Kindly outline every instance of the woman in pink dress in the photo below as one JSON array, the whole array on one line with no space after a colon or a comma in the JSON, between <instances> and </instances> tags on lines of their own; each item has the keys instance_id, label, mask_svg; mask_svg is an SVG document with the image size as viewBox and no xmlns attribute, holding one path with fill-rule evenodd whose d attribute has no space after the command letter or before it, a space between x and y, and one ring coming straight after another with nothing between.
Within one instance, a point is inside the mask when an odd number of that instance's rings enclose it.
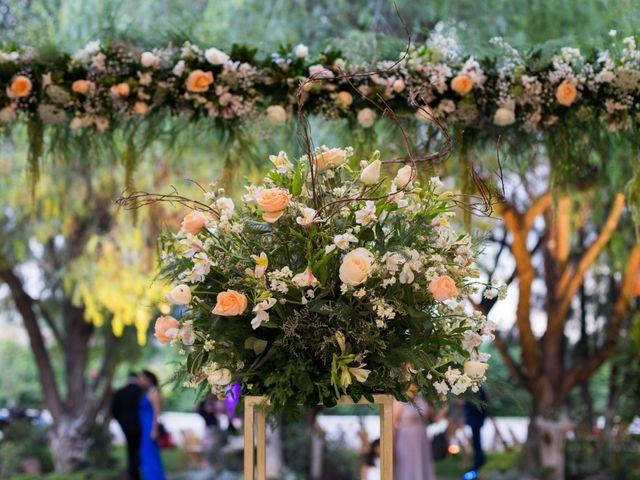
<instances>
[{"instance_id":1,"label":"woman in pink dress","mask_svg":"<svg viewBox=\"0 0 640 480\"><path fill-rule=\"evenodd\" d=\"M423 398L418 395L416 386L412 385L407 392L407 396L411 399L411 403L394 402L393 412L394 430L394 480L436 480L435 467L431 444L426 433L426 424L428 420L439 420L445 412L434 413Z\"/></svg>"}]
</instances>

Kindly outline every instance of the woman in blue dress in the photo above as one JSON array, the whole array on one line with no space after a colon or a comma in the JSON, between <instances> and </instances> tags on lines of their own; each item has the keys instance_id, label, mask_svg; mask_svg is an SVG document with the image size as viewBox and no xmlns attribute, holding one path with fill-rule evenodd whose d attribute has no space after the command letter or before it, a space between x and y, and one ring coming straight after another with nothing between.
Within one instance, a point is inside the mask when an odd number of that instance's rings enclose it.
<instances>
[{"instance_id":1,"label":"woman in blue dress","mask_svg":"<svg viewBox=\"0 0 640 480\"><path fill-rule=\"evenodd\" d=\"M160 411L160 395L158 389L158 381L156 376L145 369L139 376L139 383L144 392L139 401L139 414L142 436L140 452L141 469L144 480L165 480L165 475L161 459L159 446L157 442L158 434L158 418Z\"/></svg>"}]
</instances>

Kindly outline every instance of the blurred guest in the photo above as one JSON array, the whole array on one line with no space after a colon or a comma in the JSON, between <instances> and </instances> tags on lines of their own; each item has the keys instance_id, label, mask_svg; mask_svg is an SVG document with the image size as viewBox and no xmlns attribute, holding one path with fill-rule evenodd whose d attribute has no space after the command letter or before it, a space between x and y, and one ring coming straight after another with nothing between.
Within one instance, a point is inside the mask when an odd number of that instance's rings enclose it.
<instances>
[{"instance_id":1,"label":"blurred guest","mask_svg":"<svg viewBox=\"0 0 640 480\"><path fill-rule=\"evenodd\" d=\"M467 400L465 403L466 423L472 429L472 435L474 454L474 461L472 469L464 478L474 478L474 473L477 477L477 472L486 461L481 440L481 430L487 415L486 408L487 395L484 389L481 386L478 392L476 401L472 402Z\"/></svg>"},{"instance_id":2,"label":"blurred guest","mask_svg":"<svg viewBox=\"0 0 640 480\"><path fill-rule=\"evenodd\" d=\"M219 412L219 402L215 395L210 395L197 404L197 413L205 420L205 435L203 443L203 450L206 466L217 466L219 458L217 451L220 446L220 428L218 416Z\"/></svg>"},{"instance_id":3,"label":"blurred guest","mask_svg":"<svg viewBox=\"0 0 640 480\"><path fill-rule=\"evenodd\" d=\"M376 439L370 444L362 470L362 480L380 480L381 476L380 469L380 440Z\"/></svg>"},{"instance_id":4,"label":"blurred guest","mask_svg":"<svg viewBox=\"0 0 640 480\"><path fill-rule=\"evenodd\" d=\"M426 422L431 421L437 421L444 416L445 412L433 412L424 399L418 395L417 386L412 384L407 391L407 396L411 401L411 403L394 402L393 414L394 432L394 480L436 480L433 456L432 447L426 433Z\"/></svg>"},{"instance_id":5,"label":"blurred guest","mask_svg":"<svg viewBox=\"0 0 640 480\"><path fill-rule=\"evenodd\" d=\"M164 480L165 476L160 454L160 450L157 441L159 434L158 419L161 408L160 395L158 389L158 381L156 376L148 370L144 370L138 377L138 382L144 393L140 398L139 403L139 412L141 431L141 437L140 455L142 475L145 480Z\"/></svg>"},{"instance_id":6,"label":"blurred guest","mask_svg":"<svg viewBox=\"0 0 640 480\"><path fill-rule=\"evenodd\" d=\"M141 440L141 428L138 408L140 399L143 393L142 389L137 382L137 374L130 372L127 385L116 391L114 395L111 410L113 418L118 422L124 434L127 443L128 465L128 473L129 479L136 480L141 479L139 470L140 462L139 456Z\"/></svg>"}]
</instances>

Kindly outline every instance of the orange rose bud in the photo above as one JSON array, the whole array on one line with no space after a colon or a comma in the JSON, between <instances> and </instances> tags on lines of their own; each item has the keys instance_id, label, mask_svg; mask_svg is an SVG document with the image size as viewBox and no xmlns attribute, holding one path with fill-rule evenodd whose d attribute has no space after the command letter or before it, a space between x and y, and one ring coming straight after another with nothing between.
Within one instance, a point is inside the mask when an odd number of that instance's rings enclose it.
<instances>
[{"instance_id":1,"label":"orange rose bud","mask_svg":"<svg viewBox=\"0 0 640 480\"><path fill-rule=\"evenodd\" d=\"M559 104L566 106L570 106L575 100L577 96L577 90L575 85L571 82L566 79L557 87L556 94L556 98Z\"/></svg>"},{"instance_id":2,"label":"orange rose bud","mask_svg":"<svg viewBox=\"0 0 640 480\"><path fill-rule=\"evenodd\" d=\"M161 343L165 344L171 342L175 336L177 332L178 328L178 321L174 317L170 316L161 316L156 319L155 328L155 336L157 340Z\"/></svg>"},{"instance_id":3,"label":"orange rose bud","mask_svg":"<svg viewBox=\"0 0 640 480\"><path fill-rule=\"evenodd\" d=\"M229 290L218 293L216 305L212 311L213 314L223 316L240 316L247 308L248 302L246 296L243 294L234 290Z\"/></svg>"},{"instance_id":4,"label":"orange rose bud","mask_svg":"<svg viewBox=\"0 0 640 480\"><path fill-rule=\"evenodd\" d=\"M17 75L14 79L9 88L10 93L15 97L21 98L28 96L32 89L32 84L31 80L27 77L22 75Z\"/></svg>"},{"instance_id":5,"label":"orange rose bud","mask_svg":"<svg viewBox=\"0 0 640 480\"><path fill-rule=\"evenodd\" d=\"M470 92L473 88L473 82L471 78L467 75L461 74L452 79L451 84L451 88L460 95L463 96Z\"/></svg>"},{"instance_id":6,"label":"orange rose bud","mask_svg":"<svg viewBox=\"0 0 640 480\"><path fill-rule=\"evenodd\" d=\"M205 225L207 219L203 212L198 211L194 210L186 215L183 220L181 225L184 232L189 233L194 235L200 232Z\"/></svg>"},{"instance_id":7,"label":"orange rose bud","mask_svg":"<svg viewBox=\"0 0 640 480\"><path fill-rule=\"evenodd\" d=\"M456 285L452 278L446 275L445 275L434 278L428 286L428 290L433 296L436 301L444 301L457 296L458 292Z\"/></svg>"}]
</instances>

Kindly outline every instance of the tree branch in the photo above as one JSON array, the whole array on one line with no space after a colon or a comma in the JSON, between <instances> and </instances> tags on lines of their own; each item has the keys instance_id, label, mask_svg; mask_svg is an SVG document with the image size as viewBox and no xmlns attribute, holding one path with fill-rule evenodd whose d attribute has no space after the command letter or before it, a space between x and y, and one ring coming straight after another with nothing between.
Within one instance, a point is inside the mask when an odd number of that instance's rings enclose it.
<instances>
[{"instance_id":1,"label":"tree branch","mask_svg":"<svg viewBox=\"0 0 640 480\"><path fill-rule=\"evenodd\" d=\"M556 214L557 235L556 248L555 252L558 265L561 271L565 268L567 262L569 257L571 242L571 233L570 216L571 200L568 195L564 195L559 199Z\"/></svg>"},{"instance_id":2,"label":"tree branch","mask_svg":"<svg viewBox=\"0 0 640 480\"><path fill-rule=\"evenodd\" d=\"M577 292L584 279L584 275L609 240L618 223L625 205L625 199L623 193L617 193L614 202L604 226L596 239L586 250L580 259L575 269L569 268L565 269L560 280L557 285L556 294L559 300L558 307L549 318L550 329L558 329L564 325L564 320L572 299Z\"/></svg>"},{"instance_id":3,"label":"tree branch","mask_svg":"<svg viewBox=\"0 0 640 480\"><path fill-rule=\"evenodd\" d=\"M34 301L25 291L21 280L10 267L0 260L0 277L9 287L16 308L22 317L30 342L35 359L40 380L46 404L55 419L62 414L62 404L60 394L57 387L53 367L39 326L34 308Z\"/></svg>"},{"instance_id":4,"label":"tree branch","mask_svg":"<svg viewBox=\"0 0 640 480\"><path fill-rule=\"evenodd\" d=\"M640 245L636 244L631 251L628 263L628 267L623 279L621 287L613 309L611 321L608 325L604 342L594 354L587 360L573 367L568 371L563 383L562 390L562 398L566 398L573 387L584 382L606 361L617 345L618 337L623 321L627 314L629 301L632 295L636 280L637 272L640 267Z\"/></svg>"},{"instance_id":5,"label":"tree branch","mask_svg":"<svg viewBox=\"0 0 640 480\"><path fill-rule=\"evenodd\" d=\"M533 333L530 321L532 283L535 277L535 272L531 260L531 255L526 246L526 239L528 231L532 227L535 216L543 212L550 205L551 197L548 193L537 199L524 215L519 214L512 206L505 204L505 208L502 214L506 226L512 234L513 240L510 249L516 260L516 274L519 284L519 298L516 313L516 324L518 328L523 361L529 379L534 382L541 373L541 363L537 349L537 341Z\"/></svg>"},{"instance_id":6,"label":"tree branch","mask_svg":"<svg viewBox=\"0 0 640 480\"><path fill-rule=\"evenodd\" d=\"M500 334L496 330L495 335L494 343L505 363L512 377L518 381L523 387L529 390L530 388L530 383L525 373L520 368L514 360L510 353L509 353L507 344Z\"/></svg>"}]
</instances>

